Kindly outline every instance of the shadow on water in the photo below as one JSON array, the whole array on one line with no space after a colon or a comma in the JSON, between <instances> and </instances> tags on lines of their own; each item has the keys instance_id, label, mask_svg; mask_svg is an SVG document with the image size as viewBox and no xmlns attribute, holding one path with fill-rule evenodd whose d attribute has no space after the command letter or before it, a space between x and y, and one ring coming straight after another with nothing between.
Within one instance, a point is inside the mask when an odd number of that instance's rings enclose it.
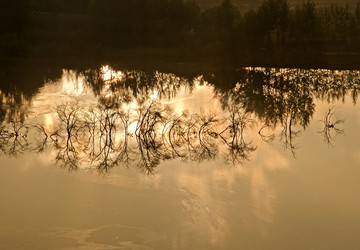
<instances>
[{"instance_id":1,"label":"shadow on water","mask_svg":"<svg viewBox=\"0 0 360 250\"><path fill-rule=\"evenodd\" d=\"M315 110L315 100L319 99L324 101L343 100L349 94L356 104L360 85L358 71L246 68L232 71L205 73L190 78L156 71L147 72L136 70L115 70L106 65L98 69L76 70L55 69L46 73L39 71L24 72L13 67L1 68L1 92L0 153L15 156L25 152L41 153L48 152L60 165L72 170L83 168L105 172L116 166L137 167L149 174L154 173L161 162L172 159L180 159L184 161L203 161L219 157L231 165L238 166L251 159L251 154L259 147L253 142L256 136L267 143L272 143L276 137L283 143L285 148L295 156L300 145L296 140L310 124ZM37 95L47 86L52 86L64 77L78 83L81 90L88 88L96 103L73 96L69 96L61 102L54 102L55 108L34 114L29 108ZM222 107L218 110L189 111L183 108L179 109L169 103L181 94L191 95L199 86L211 91ZM345 121L333 119L334 109L330 107L323 120L323 130L319 131L327 144L332 145L336 134L342 134L343 130L339 126ZM50 114L55 119L50 126L38 117ZM62 93L54 93L60 97ZM255 129L257 133L250 133Z\"/></svg>"}]
</instances>

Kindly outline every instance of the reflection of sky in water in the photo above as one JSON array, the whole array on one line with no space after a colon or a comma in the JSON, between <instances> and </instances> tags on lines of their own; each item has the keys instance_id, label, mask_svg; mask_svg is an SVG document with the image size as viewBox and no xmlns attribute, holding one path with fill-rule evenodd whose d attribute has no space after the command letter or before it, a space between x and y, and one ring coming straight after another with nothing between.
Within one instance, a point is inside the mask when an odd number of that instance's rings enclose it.
<instances>
[{"instance_id":1,"label":"reflection of sky in water","mask_svg":"<svg viewBox=\"0 0 360 250\"><path fill-rule=\"evenodd\" d=\"M359 117L358 106L353 104L350 97L344 103L335 101L331 103L315 100L316 107L311 123L298 139L299 148L295 159L278 136L269 144L258 136L258 125L254 124L246 130L246 135L257 148L243 165L226 165L221 150L218 157L197 162L175 158L161 162L154 175L140 174L136 167L124 168L113 168L109 174L100 174L96 171L84 168L70 173L54 166L54 153L51 148L40 154L27 152L17 157L2 156L0 182L2 186L0 198L8 202L0 204L0 213L7 215L0 218L0 242L5 246L16 246L22 248L53 248L114 249L118 247L127 247L135 249L337 249L350 249L356 242L357 235L360 230L358 212L360 202L357 197L359 169ZM32 100L27 119L32 122L39 121L49 131L55 130L57 121L56 106L74 99L78 102L86 102L88 106L96 106L98 98L75 72L65 71L60 81L46 84ZM175 113L186 109L194 113L211 111L223 115L220 103L211 85L195 83L190 95L186 87L180 89L174 98L161 100L173 107ZM320 121L331 105L335 106L336 115L346 121L342 126L347 133L336 137L333 148L324 143L320 134L323 125ZM100 94L106 97L110 88L105 86ZM125 107L135 109L138 105L132 102ZM114 79L107 71L106 79ZM282 128L276 128L274 132L279 133ZM149 97L156 92L149 90ZM117 72L112 72L116 76L123 76Z\"/></svg>"}]
</instances>

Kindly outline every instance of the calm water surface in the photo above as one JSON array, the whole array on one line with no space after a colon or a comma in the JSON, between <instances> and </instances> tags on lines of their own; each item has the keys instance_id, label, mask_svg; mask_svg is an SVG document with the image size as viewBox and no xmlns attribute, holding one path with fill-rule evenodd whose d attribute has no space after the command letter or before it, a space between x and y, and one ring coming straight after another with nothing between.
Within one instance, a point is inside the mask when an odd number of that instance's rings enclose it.
<instances>
[{"instance_id":1,"label":"calm water surface","mask_svg":"<svg viewBox=\"0 0 360 250\"><path fill-rule=\"evenodd\" d=\"M204 72L190 77L154 71L150 72L121 69L105 65L98 68L82 70L68 69L53 71L30 72L9 68L1 70L0 115L0 243L3 249L301 249L356 249L360 243L360 197L360 111L357 103L360 84L360 71L344 71L248 68L225 72Z\"/></svg>"}]
</instances>

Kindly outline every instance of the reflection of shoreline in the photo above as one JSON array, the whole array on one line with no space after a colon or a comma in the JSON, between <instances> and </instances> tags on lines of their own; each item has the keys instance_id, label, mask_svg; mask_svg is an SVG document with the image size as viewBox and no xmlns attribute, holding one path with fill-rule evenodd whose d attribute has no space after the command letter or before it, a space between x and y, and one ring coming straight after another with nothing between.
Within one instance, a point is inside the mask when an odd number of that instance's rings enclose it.
<instances>
[{"instance_id":1,"label":"reflection of shoreline","mask_svg":"<svg viewBox=\"0 0 360 250\"><path fill-rule=\"evenodd\" d=\"M150 74L138 71L116 71L107 66L97 70L88 70L80 72L65 69L61 78L44 86L34 100L26 102L22 99L10 98L2 100L11 101L26 109L6 116L0 130L1 150L6 154L14 155L28 150L40 152L49 147L57 151L56 159L71 168L76 168L80 165L94 166L101 171L107 171L113 166L134 164L140 166L147 172L152 173L161 162L168 159L177 158L199 161L225 155L226 162L237 165L247 160L256 148L245 136L247 129L255 125L260 127L259 134L261 139L270 143L275 137L275 128L281 128L280 137L286 147L295 155L297 147L296 139L311 121L315 110L314 99L339 100L350 91L355 103L357 99L358 83L356 79L358 72L348 71L248 68L241 71L237 82L229 84L227 92L207 83L206 76L195 78L191 81L172 74L167 74L156 71ZM46 108L51 107L55 111L50 115L48 110L35 110L39 103ZM45 113L44 121L37 119ZM34 105L30 113L27 106ZM217 78L213 74L209 79ZM188 112L189 108L197 111ZM35 135L36 142L32 141Z\"/></svg>"}]
</instances>

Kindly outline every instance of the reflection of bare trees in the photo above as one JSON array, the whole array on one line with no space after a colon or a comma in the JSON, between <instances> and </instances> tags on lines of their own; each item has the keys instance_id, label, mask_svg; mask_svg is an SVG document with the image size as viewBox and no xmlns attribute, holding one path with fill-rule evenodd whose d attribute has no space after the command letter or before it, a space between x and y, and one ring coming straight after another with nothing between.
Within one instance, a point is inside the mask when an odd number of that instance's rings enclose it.
<instances>
[{"instance_id":1,"label":"reflection of bare trees","mask_svg":"<svg viewBox=\"0 0 360 250\"><path fill-rule=\"evenodd\" d=\"M231 113L231 117L226 119L217 118L215 114L190 114L185 111L179 114L175 112L170 108L154 102L146 103L139 107L137 112L133 112L119 108L113 109L102 106L92 107L81 106L77 103L70 103L57 107L58 122L52 132L41 124L35 124L30 127L18 122L11 122L5 126L0 126L0 140L1 150L7 154L14 154L22 149L33 150L39 154L47 149L56 150L55 160L70 169L75 169L82 165L94 168L101 172L110 170L112 167L121 165L138 167L148 173L153 173L158 165L164 160L178 158L186 160L199 161L216 157L222 144L229 149L227 159L231 159L232 164L239 163L248 158L250 153L257 149L246 142L244 135L245 130L250 123L249 117L234 109ZM30 128L34 137L30 138L31 147L24 147L28 144L26 139Z\"/></svg>"},{"instance_id":2,"label":"reflection of bare trees","mask_svg":"<svg viewBox=\"0 0 360 250\"><path fill-rule=\"evenodd\" d=\"M293 155L294 156L296 156L296 150L297 150L299 146L297 145L295 141L297 137L299 137L301 133L301 131L297 130L297 131L293 129L294 124L293 117L290 113L288 116L286 116L282 123L281 139L283 140L285 148L289 149Z\"/></svg>"},{"instance_id":3,"label":"reflection of bare trees","mask_svg":"<svg viewBox=\"0 0 360 250\"><path fill-rule=\"evenodd\" d=\"M63 162L63 164L71 169L76 169L79 158L79 150L81 150L78 143L78 133L80 129L81 123L79 115L81 111L80 107L75 104L70 105L60 105L57 109L57 114L60 122L59 127L59 134L58 132L59 139L55 141L55 146L58 150L56 160Z\"/></svg>"},{"instance_id":4,"label":"reflection of bare trees","mask_svg":"<svg viewBox=\"0 0 360 250\"><path fill-rule=\"evenodd\" d=\"M112 70L106 72L106 79L103 70L88 70L79 74L99 98L98 106L90 107L76 103L67 103L56 108L57 122L51 132L44 124L26 125L22 122L25 116L17 120L8 118L19 116L19 111L8 112L0 128L0 151L6 154L16 155L27 150L32 150L37 153L55 149L57 161L71 169L75 169L81 165L87 166L102 171L108 171L114 166L136 166L151 174L162 161L177 158L185 160L201 161L223 155L229 163L238 164L248 159L256 147L245 138L247 128L253 124L252 117L260 127L258 134L264 142L272 142L277 135L294 156L299 145L295 141L311 121L315 108L313 98L329 100L343 100L347 94L351 93L354 103L357 99L359 87L358 73L354 71L306 70L294 69L247 69L238 72L233 88L227 91L217 89L217 95L228 113L222 118L214 114L201 112L193 115L186 111L177 113L169 107L162 105L153 100L171 99L182 89L192 90L196 83L171 74L155 72L124 71L120 73ZM320 133L330 146L335 135L343 133L338 127L344 120L334 120L332 107L323 118L324 128ZM281 130L280 135L274 132L279 126ZM14 98L6 98L9 103ZM205 78L198 78L201 83Z\"/></svg>"},{"instance_id":5,"label":"reflection of bare trees","mask_svg":"<svg viewBox=\"0 0 360 250\"><path fill-rule=\"evenodd\" d=\"M282 140L286 148L290 150L295 157L298 146L295 141L302 131L296 127L306 128L310 122L315 109L313 98L312 85L305 81L310 78L306 75L307 71L295 69L252 69L245 72L243 76L240 80L234 87L225 93L220 94L224 108L231 109L232 104L243 108L248 113L254 114L259 122L263 123L258 133L262 140L266 142L270 142L275 139L275 134L266 130L279 126L283 129L280 134L280 140Z\"/></svg>"},{"instance_id":6,"label":"reflection of bare trees","mask_svg":"<svg viewBox=\"0 0 360 250\"><path fill-rule=\"evenodd\" d=\"M275 139L276 135L274 133L270 132L271 133L266 132L266 129L271 127L267 126L269 125L265 125L263 126L262 126L258 132L259 135L261 139L267 143L270 143Z\"/></svg>"},{"instance_id":7,"label":"reflection of bare trees","mask_svg":"<svg viewBox=\"0 0 360 250\"><path fill-rule=\"evenodd\" d=\"M322 121L322 122L324 126L322 131L318 131L320 132L325 142L326 143L330 146L331 146L335 136L339 134L343 134L344 132L342 129L338 128L338 125L343 124L345 121L342 119L337 119L333 120L334 110L333 112L334 107L330 107L326 113Z\"/></svg>"},{"instance_id":8,"label":"reflection of bare trees","mask_svg":"<svg viewBox=\"0 0 360 250\"><path fill-rule=\"evenodd\" d=\"M247 128L253 121L249 118L249 114L241 111L238 106L234 106L228 109L230 114L227 119L229 122L225 129L219 133L220 138L225 142L229 149L228 160L235 164L243 161L244 160L249 158L249 154L257 149L249 143L245 141L244 134L245 128Z\"/></svg>"},{"instance_id":9,"label":"reflection of bare trees","mask_svg":"<svg viewBox=\"0 0 360 250\"><path fill-rule=\"evenodd\" d=\"M114 163L113 155L112 152L116 150L116 145L115 140L117 125L117 121L119 118L118 112L99 106L98 109L91 111L95 118L93 118L89 121L96 126L92 128L92 132L89 137L92 139L92 143L90 143L92 149L90 155L92 155L92 163L97 162L97 168L101 171L107 171ZM84 122L87 123L87 121Z\"/></svg>"},{"instance_id":10,"label":"reflection of bare trees","mask_svg":"<svg viewBox=\"0 0 360 250\"><path fill-rule=\"evenodd\" d=\"M40 136L40 140L38 137L35 141L34 151L37 153L43 152L45 149L46 148L49 137L47 132L45 128L41 125L39 124L35 126L35 127L39 135L44 136L42 139Z\"/></svg>"},{"instance_id":11,"label":"reflection of bare trees","mask_svg":"<svg viewBox=\"0 0 360 250\"><path fill-rule=\"evenodd\" d=\"M248 68L237 72L228 72L221 77L216 77L211 73L211 81L215 83L220 87L217 91L226 109L231 109L231 104L243 109L246 113L255 114L263 125L258 134L264 141L269 142L274 140L275 134L271 132L265 132L266 128L275 128L280 125L282 129L279 137L295 157L298 146L296 139L309 124L315 109L313 99L318 98L329 100L343 100L350 91L355 104L360 86L358 79L359 71L318 70L261 68ZM155 106L150 105L150 109L144 108L144 112L139 115L144 119L136 123L142 129L137 131L136 137L142 149L142 162L145 166L170 157L175 157L197 159L212 157L217 154L217 150L211 142L219 137L225 145L230 146L232 150L237 147L241 150L234 155L242 155L242 148L241 139L233 145L233 141L218 134L207 127L220 123L207 118L203 120L201 115L195 115L186 117L185 113L175 117L163 114L164 110L149 111L155 110ZM155 71L150 72L132 71L124 70L119 78L116 71L111 71L111 78L102 79L102 71L87 71L86 80L91 86L98 88L96 92L101 96L100 103L108 108L119 109L119 104L128 103L135 99L142 105L148 101L148 96L154 92L161 99L167 99L175 96L182 87L192 90L195 81L190 81L172 74L166 74ZM155 127L162 126L170 136L155 136ZM181 146L185 141L194 154L185 154ZM236 130L228 128L226 132L233 131L233 139L238 137ZM232 89L225 91L221 88L233 85ZM178 126L187 124L188 131ZM125 156L127 151L123 150L122 156ZM153 151L148 152L149 144ZM330 131L338 131L330 127ZM167 151L159 150L167 147ZM143 130L150 132L138 133ZM228 76L233 73L235 77ZM241 128L241 123L236 126ZM232 122L237 123L234 119ZM206 75L201 79L205 79Z\"/></svg>"},{"instance_id":12,"label":"reflection of bare trees","mask_svg":"<svg viewBox=\"0 0 360 250\"><path fill-rule=\"evenodd\" d=\"M152 103L146 108L140 110L135 133L137 144L137 149L139 150L140 164L146 171L150 172L163 160L175 158L188 159L195 161L201 161L207 159L214 158L217 154L219 150L219 142L227 140L220 135L219 126L220 120L213 114L195 114L191 115L185 111L180 114L176 114L168 107L162 107ZM226 144L229 148L234 148L234 151L250 151L256 149L250 148L245 148L245 140L243 139L240 144L238 140L232 144ZM238 159L238 163L248 156L243 154L233 154L233 157ZM241 131L237 128L238 133L244 133L245 125L241 127ZM239 144L243 145L241 150ZM219 140L220 137L224 140ZM236 126L228 125L232 127Z\"/></svg>"},{"instance_id":13,"label":"reflection of bare trees","mask_svg":"<svg viewBox=\"0 0 360 250\"><path fill-rule=\"evenodd\" d=\"M152 103L147 107L143 107L139 109L138 113L138 117L136 120L136 124L135 135L138 148L139 152L139 157L138 162L139 166L149 173L153 172L154 167L158 165L162 159L167 158L167 157L163 149L163 142L161 139L159 131L161 122L164 118L163 115L163 111L156 104Z\"/></svg>"},{"instance_id":14,"label":"reflection of bare trees","mask_svg":"<svg viewBox=\"0 0 360 250\"><path fill-rule=\"evenodd\" d=\"M0 125L0 149L3 153L11 155L16 155L23 152L27 149L28 145L27 136L29 130L29 126L25 125L22 120L11 120L6 124L4 124Z\"/></svg>"}]
</instances>

